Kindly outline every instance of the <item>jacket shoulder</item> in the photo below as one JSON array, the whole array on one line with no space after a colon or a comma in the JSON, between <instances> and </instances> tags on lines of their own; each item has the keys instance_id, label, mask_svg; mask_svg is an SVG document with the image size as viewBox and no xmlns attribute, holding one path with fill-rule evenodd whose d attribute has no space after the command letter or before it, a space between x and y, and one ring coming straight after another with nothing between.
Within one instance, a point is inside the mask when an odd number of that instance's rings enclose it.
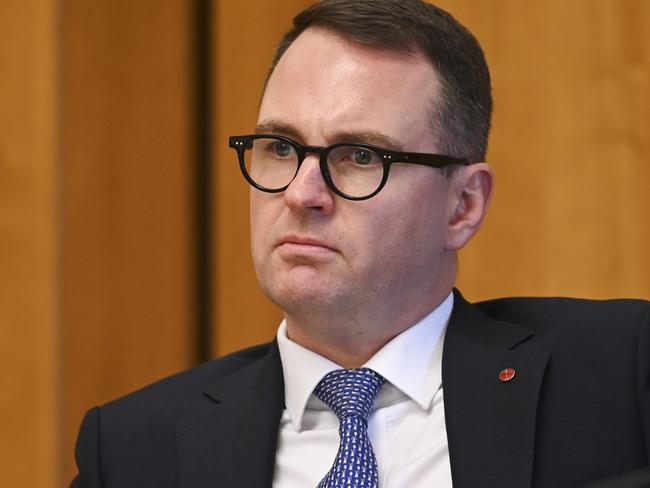
<instances>
[{"instance_id":1,"label":"jacket shoulder","mask_svg":"<svg viewBox=\"0 0 650 488\"><path fill-rule=\"evenodd\" d=\"M104 405L92 409L86 414L80 430L76 450L79 474L71 486L98 486L102 470L108 472L106 486L155 486L160 487L175 486L177 458L177 427L182 421L195 415L201 416L212 411L216 401L205 393L210 387L238 376L248 377L247 369L254 370L274 351L274 343L268 343L240 351L168 377Z\"/></svg>"},{"instance_id":2,"label":"jacket shoulder","mask_svg":"<svg viewBox=\"0 0 650 488\"><path fill-rule=\"evenodd\" d=\"M599 300L559 297L511 297L484 301L473 304L492 319L507 322L521 324L537 332L548 332L557 328L580 330L586 328L592 331L604 327L612 329L630 328L634 329L650 318L650 302L642 299L621 299Z\"/></svg>"},{"instance_id":3,"label":"jacket shoulder","mask_svg":"<svg viewBox=\"0 0 650 488\"><path fill-rule=\"evenodd\" d=\"M110 402L101 407L103 416L120 416L125 412L129 412L129 417L140 414L147 419L166 417L182 417L185 413L194 411L206 402L211 402L203 393L204 389L231 375L239 372L255 364L261 360L268 354L273 343L267 343L247 348L169 376Z\"/></svg>"},{"instance_id":4,"label":"jacket shoulder","mask_svg":"<svg viewBox=\"0 0 650 488\"><path fill-rule=\"evenodd\" d=\"M645 347L650 333L650 302L638 299L593 300L559 297L545 298L516 297L518 298L503 298L476 303L475 306L491 319L507 324L516 324L532 331L532 337L527 341L528 345L537 346L553 354L556 362L562 357L568 358L571 364L578 361L585 365L603 364L605 360L616 361L639 356ZM631 369L629 374L635 374Z\"/></svg>"}]
</instances>

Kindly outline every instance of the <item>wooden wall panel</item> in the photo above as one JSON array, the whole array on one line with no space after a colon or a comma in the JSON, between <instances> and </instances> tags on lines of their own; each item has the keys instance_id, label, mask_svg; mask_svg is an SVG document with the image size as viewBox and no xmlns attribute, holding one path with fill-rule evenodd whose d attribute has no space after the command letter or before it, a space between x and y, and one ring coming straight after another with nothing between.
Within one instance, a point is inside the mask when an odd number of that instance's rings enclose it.
<instances>
[{"instance_id":1,"label":"wooden wall panel","mask_svg":"<svg viewBox=\"0 0 650 488\"><path fill-rule=\"evenodd\" d=\"M193 284L193 163L192 80L193 60L192 3L181 0L165 2L164 8L156 1L97 0L65 0L62 19L62 225L63 326L64 446L67 476L72 475L72 447L84 411L190 365L194 361Z\"/></svg>"},{"instance_id":2,"label":"wooden wall panel","mask_svg":"<svg viewBox=\"0 0 650 488\"><path fill-rule=\"evenodd\" d=\"M58 353L57 266L56 221L57 217L56 158L56 88L57 70L56 17L55 2L48 0L9 0L0 3L0 140L0 461L0 486L16 488L58 487L60 406Z\"/></svg>"},{"instance_id":3,"label":"wooden wall panel","mask_svg":"<svg viewBox=\"0 0 650 488\"><path fill-rule=\"evenodd\" d=\"M573 295L597 298L631 296L650 298L650 226L649 222L650 142L650 3L644 0L549 0L539 1L501 0L442 0L438 3L471 29L484 47L493 74L495 103L494 127L488 158L497 169L497 191L491 212L479 236L461 253L459 285L472 300L505 295ZM215 58L217 89L215 100L216 137L215 222L217 237L215 268L215 352L221 354L271 338L281 315L258 291L248 252L248 190L237 168L235 155L227 147L227 135L251 131L256 120L261 84L272 56L272 49L294 14L309 2L283 0L268 6L262 2L219 1L216 16Z\"/></svg>"}]
</instances>

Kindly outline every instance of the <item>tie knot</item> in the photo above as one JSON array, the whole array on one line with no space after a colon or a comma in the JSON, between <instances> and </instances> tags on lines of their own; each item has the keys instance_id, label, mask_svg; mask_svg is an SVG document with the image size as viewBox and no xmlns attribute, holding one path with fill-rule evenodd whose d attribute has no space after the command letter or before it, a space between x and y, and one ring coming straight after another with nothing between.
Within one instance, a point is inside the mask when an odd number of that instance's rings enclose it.
<instances>
[{"instance_id":1,"label":"tie knot","mask_svg":"<svg viewBox=\"0 0 650 488\"><path fill-rule=\"evenodd\" d=\"M358 416L367 422L369 416L377 394L385 379L373 370L367 368L341 369L330 372L321 380L313 393L330 408L340 420L350 416Z\"/></svg>"}]
</instances>

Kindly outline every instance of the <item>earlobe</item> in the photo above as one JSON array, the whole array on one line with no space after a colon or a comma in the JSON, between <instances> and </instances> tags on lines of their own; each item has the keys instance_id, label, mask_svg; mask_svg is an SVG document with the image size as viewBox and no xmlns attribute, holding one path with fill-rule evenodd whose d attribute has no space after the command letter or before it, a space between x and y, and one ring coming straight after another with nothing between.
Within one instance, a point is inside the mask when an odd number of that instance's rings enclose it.
<instances>
[{"instance_id":1,"label":"earlobe","mask_svg":"<svg viewBox=\"0 0 650 488\"><path fill-rule=\"evenodd\" d=\"M492 195L495 181L495 174L493 168L487 163L478 163L462 168L452 178L450 196L452 198L450 216L447 229L447 250L458 250L465 246L478 230L487 212Z\"/></svg>"}]
</instances>

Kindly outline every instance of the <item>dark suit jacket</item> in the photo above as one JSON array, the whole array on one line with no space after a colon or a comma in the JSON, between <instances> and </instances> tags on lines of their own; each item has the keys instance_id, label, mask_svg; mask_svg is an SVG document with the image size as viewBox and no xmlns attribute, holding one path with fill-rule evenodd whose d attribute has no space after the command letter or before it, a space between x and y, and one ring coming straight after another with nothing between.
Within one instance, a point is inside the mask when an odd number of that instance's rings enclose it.
<instances>
[{"instance_id":1,"label":"dark suit jacket","mask_svg":"<svg viewBox=\"0 0 650 488\"><path fill-rule=\"evenodd\" d=\"M446 335L443 356L444 405L453 482L455 488L575 487L590 481L650 465L650 302L631 300L594 301L565 299L501 299L470 305L456 291L455 304ZM76 452L79 474L72 483L73 488L164 488L271 487L278 427L283 408L283 377L277 344L273 342L228 356L169 378L87 413L80 431ZM499 382L498 375L503 368L515 368L516 376L509 382Z\"/></svg>"}]
</instances>

